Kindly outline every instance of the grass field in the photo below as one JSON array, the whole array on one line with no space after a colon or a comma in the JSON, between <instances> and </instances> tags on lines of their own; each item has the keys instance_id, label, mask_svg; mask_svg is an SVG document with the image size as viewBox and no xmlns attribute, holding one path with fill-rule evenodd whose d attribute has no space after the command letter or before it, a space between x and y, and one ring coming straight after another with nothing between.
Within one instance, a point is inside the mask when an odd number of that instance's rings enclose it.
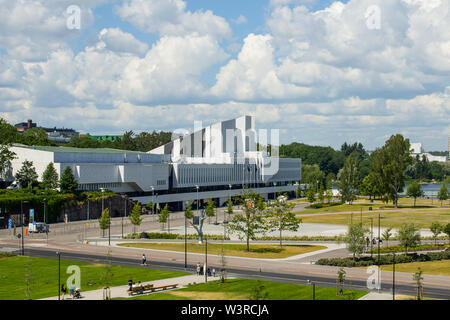
<instances>
[{"instance_id":1,"label":"grass field","mask_svg":"<svg viewBox=\"0 0 450 320\"><path fill-rule=\"evenodd\" d=\"M419 267L422 269L423 273L427 274L447 276L450 276L450 260L442 260L440 261L436 261L418 262L397 264L395 265L396 272L401 272L416 273ZM385 265L380 268L386 271L392 271L393 268L392 265Z\"/></svg>"},{"instance_id":2,"label":"grass field","mask_svg":"<svg viewBox=\"0 0 450 320\"><path fill-rule=\"evenodd\" d=\"M58 259L34 258L17 256L9 257L0 255L0 300L20 300L29 299L26 293L27 281L27 277L31 283L31 299L37 299L44 298L58 295ZM126 285L129 278L131 278L135 281L148 281L181 276L186 273L173 272L130 267L112 266L111 270L112 274L110 285L113 286ZM105 265L71 261L61 260L61 284L65 284L70 274L66 273L67 267L71 265L76 265L80 267L81 273L81 292L102 288L104 285L102 278L105 273Z\"/></svg>"},{"instance_id":3,"label":"grass field","mask_svg":"<svg viewBox=\"0 0 450 320\"><path fill-rule=\"evenodd\" d=\"M230 279L222 284L217 281L194 285L178 290L162 293L158 293L129 298L135 300L249 300L252 292L258 283L257 280L239 279ZM263 292L268 292L267 300L312 300L313 296L313 290L312 286L300 285L265 281L261 281L260 285L264 286ZM336 296L336 288L315 287L315 296L317 300L356 300L367 294L368 292L352 290L344 290L344 296Z\"/></svg>"},{"instance_id":4,"label":"grass field","mask_svg":"<svg viewBox=\"0 0 450 320\"><path fill-rule=\"evenodd\" d=\"M282 249L277 245L262 245L250 244L250 252L246 252L246 244L224 244L225 255L230 256L234 256L256 258L266 258L268 259L283 258L324 249L328 247L315 245L285 245ZM123 243L118 246L152 249L184 252L185 248L183 243ZM205 244L188 243L187 250L192 253L205 253ZM221 255L222 244L216 244L208 243L208 254Z\"/></svg>"},{"instance_id":5,"label":"grass field","mask_svg":"<svg viewBox=\"0 0 450 320\"><path fill-rule=\"evenodd\" d=\"M381 213L381 227L390 227L397 228L404 223L413 223L420 228L429 228L433 222L438 222L442 224L450 223L450 210L446 208L437 208L432 210L410 209L392 212L384 211L385 212L380 211L371 213L362 213L362 221L365 226L370 226L371 222L369 218L373 218L374 227L378 225L378 214ZM352 214L329 214L331 215L307 216L302 216L302 222L307 223L338 224L343 225L349 224L352 218ZM355 212L353 215L353 222L359 222L361 217L360 213Z\"/></svg>"},{"instance_id":6,"label":"grass field","mask_svg":"<svg viewBox=\"0 0 450 320\"><path fill-rule=\"evenodd\" d=\"M414 199L410 198L399 198L399 206L397 209L391 202L387 204L382 202L381 200L376 200L372 203L367 199L360 199L352 203L352 205L346 204L335 206L316 209L308 209L303 211L299 211L299 213L304 214L324 213L345 212L360 212L361 210L368 211L371 206L373 211L393 210L404 209L416 210L436 208L437 209L445 209L449 210L450 206L448 201L443 202L443 206L441 208L440 201L433 199L417 199L416 203L416 207L414 207Z\"/></svg>"}]
</instances>

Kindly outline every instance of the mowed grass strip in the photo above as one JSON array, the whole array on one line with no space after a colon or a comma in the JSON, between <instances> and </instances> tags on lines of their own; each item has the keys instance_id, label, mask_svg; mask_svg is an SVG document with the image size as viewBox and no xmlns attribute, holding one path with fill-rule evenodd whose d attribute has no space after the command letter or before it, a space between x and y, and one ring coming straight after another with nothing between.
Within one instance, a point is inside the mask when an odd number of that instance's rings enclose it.
<instances>
[{"instance_id":1,"label":"mowed grass strip","mask_svg":"<svg viewBox=\"0 0 450 320\"><path fill-rule=\"evenodd\" d=\"M438 275L445 276L450 276L450 260L443 260L439 261L435 261L419 262L408 263L396 264L395 269L399 272L416 273L420 267L424 274ZM393 265L381 265L382 270L389 271L393 270Z\"/></svg>"},{"instance_id":2,"label":"mowed grass strip","mask_svg":"<svg viewBox=\"0 0 450 320\"><path fill-rule=\"evenodd\" d=\"M361 211L368 211L371 206L373 211L393 210L410 209L415 210L436 208L437 209L450 209L449 201L444 201L441 207L441 201L434 199L417 199L415 208L414 206L414 198L399 198L399 206L397 209L391 202L387 204L380 200L376 200L372 203L367 199L360 199L353 202L353 204L343 204L335 206L321 208L315 209L312 208L301 211L296 211L300 214L328 213L343 212L354 212L356 213Z\"/></svg>"},{"instance_id":3,"label":"mowed grass strip","mask_svg":"<svg viewBox=\"0 0 450 320\"><path fill-rule=\"evenodd\" d=\"M378 226L378 213L381 213L381 227L388 227L397 228L406 223L413 223L420 228L428 229L434 221L443 224L450 223L450 210L445 208L437 208L435 209L426 210L416 209L408 209L399 211L370 213L362 213L362 221L364 226L370 226L371 222L369 218L373 218L374 226ZM310 223L333 224L346 225L350 223L353 218L353 222L361 222L361 214L356 212L353 214L340 214L302 216L302 223Z\"/></svg>"},{"instance_id":4,"label":"mowed grass strip","mask_svg":"<svg viewBox=\"0 0 450 320\"><path fill-rule=\"evenodd\" d=\"M21 300L28 299L26 292L26 284L27 278L31 280L31 299L37 299L49 297L58 296L58 260L54 259L14 256L0 258L0 300ZM187 275L185 273L119 266L112 266L111 270L112 274L110 282L110 286L119 286L127 284L128 279L132 278L135 281L150 281ZM105 273L105 265L65 260L61 260L61 284L66 284L67 279L71 274L66 273L68 267L72 265L76 265L80 267L81 275L81 292L103 288L104 286L102 279Z\"/></svg>"},{"instance_id":5,"label":"mowed grass strip","mask_svg":"<svg viewBox=\"0 0 450 320\"><path fill-rule=\"evenodd\" d=\"M251 293L258 284L257 280L245 279L228 279L224 284L217 281L193 285L185 288L164 293L157 293L130 298L134 300L246 300L250 299ZM267 281L261 281L260 285L264 286L262 291L268 293L267 300L313 300L313 287L311 286L293 284ZM336 296L336 288L328 288L316 286L315 291L315 298L318 300L357 300L369 292L346 289L344 291L344 296Z\"/></svg>"},{"instance_id":6,"label":"mowed grass strip","mask_svg":"<svg viewBox=\"0 0 450 320\"><path fill-rule=\"evenodd\" d=\"M269 259L284 258L296 255L312 252L319 250L326 249L326 246L314 245L284 245L281 249L279 245L266 245L250 244L250 251L248 252L245 244L223 244L225 255L230 256L257 258L265 258ZM185 243L123 243L118 246L128 247L148 249L152 249L173 251L184 252L185 248ZM205 253L205 245L196 243L188 243L187 247L187 251L191 253ZM219 255L221 254L222 244L208 243L208 254Z\"/></svg>"}]
</instances>

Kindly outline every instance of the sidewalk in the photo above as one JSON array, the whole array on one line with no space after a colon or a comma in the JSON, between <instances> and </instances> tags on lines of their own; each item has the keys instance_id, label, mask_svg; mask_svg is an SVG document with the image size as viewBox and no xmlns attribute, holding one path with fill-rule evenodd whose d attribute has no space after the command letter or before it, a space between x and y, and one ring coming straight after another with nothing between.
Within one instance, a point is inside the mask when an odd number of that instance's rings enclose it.
<instances>
[{"instance_id":1,"label":"sidewalk","mask_svg":"<svg viewBox=\"0 0 450 320\"><path fill-rule=\"evenodd\" d=\"M393 300L392 293L385 293L371 292L359 299L357 300ZM396 299L401 296L399 295L395 295Z\"/></svg>"},{"instance_id":2,"label":"sidewalk","mask_svg":"<svg viewBox=\"0 0 450 320\"><path fill-rule=\"evenodd\" d=\"M180 277L165 279L142 283L142 285L151 284L155 286L161 286L165 285L178 284L178 288L182 288L185 287L189 284L197 283L205 283L205 276L189 275ZM85 292L81 291L82 298L78 300L103 300L103 289L99 289L95 290L87 291ZM111 298L130 298L127 292L128 284L123 286L111 287ZM208 277L208 281L220 280L219 276L214 277ZM58 300L58 296L54 296L56 297L45 298L40 300ZM72 300L71 296L66 293L65 300ZM165 290L163 292L172 291L170 290Z\"/></svg>"}]
</instances>

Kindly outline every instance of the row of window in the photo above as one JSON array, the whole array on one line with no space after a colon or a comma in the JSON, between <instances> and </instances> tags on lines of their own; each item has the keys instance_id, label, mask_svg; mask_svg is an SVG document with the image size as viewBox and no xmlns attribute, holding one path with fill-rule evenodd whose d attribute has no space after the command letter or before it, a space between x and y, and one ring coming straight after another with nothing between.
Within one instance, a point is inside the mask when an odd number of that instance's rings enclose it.
<instances>
[{"instance_id":1,"label":"row of window","mask_svg":"<svg viewBox=\"0 0 450 320\"><path fill-rule=\"evenodd\" d=\"M79 184L78 186L78 190L85 191L97 191L101 189L102 188L110 190L114 188L119 188L121 187L121 183L100 183L98 184Z\"/></svg>"},{"instance_id":2,"label":"row of window","mask_svg":"<svg viewBox=\"0 0 450 320\"><path fill-rule=\"evenodd\" d=\"M230 167L209 167L205 168L185 167L178 167L178 183L182 185L200 183L240 183L246 181L255 181L260 182L262 181L260 171L254 166L249 167L243 164Z\"/></svg>"}]
</instances>

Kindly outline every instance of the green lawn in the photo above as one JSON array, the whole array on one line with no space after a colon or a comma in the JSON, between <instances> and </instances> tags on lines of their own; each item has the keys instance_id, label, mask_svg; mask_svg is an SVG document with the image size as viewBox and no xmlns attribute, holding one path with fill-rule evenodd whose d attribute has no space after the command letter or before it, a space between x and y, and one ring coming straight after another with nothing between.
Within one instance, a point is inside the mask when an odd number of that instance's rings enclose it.
<instances>
[{"instance_id":1,"label":"green lawn","mask_svg":"<svg viewBox=\"0 0 450 320\"><path fill-rule=\"evenodd\" d=\"M396 264L395 269L399 272L416 273L419 267L421 268L424 274L440 275L445 276L450 276L450 260L442 260L440 261L436 261L418 262L408 263ZM381 266L381 270L392 271L393 267L392 265L386 265Z\"/></svg>"},{"instance_id":2,"label":"green lawn","mask_svg":"<svg viewBox=\"0 0 450 320\"><path fill-rule=\"evenodd\" d=\"M279 245L264 245L250 244L250 252L246 251L246 244L224 244L225 255L232 256L273 259L278 258L283 258L324 249L328 247L316 245L285 245L281 249ZM185 248L185 243L123 243L118 246L139 248L164 250L184 252ZM196 243L188 243L187 250L192 253L205 253L205 245ZM208 243L208 254L221 255L222 244Z\"/></svg>"},{"instance_id":3,"label":"green lawn","mask_svg":"<svg viewBox=\"0 0 450 320\"><path fill-rule=\"evenodd\" d=\"M381 227L391 227L396 228L405 223L413 223L420 228L429 228L433 222L438 222L442 224L450 223L450 212L448 208L436 208L431 210L415 209L403 209L400 211L384 211L380 210L372 213L362 213L362 220L364 225L369 227L372 221L368 218L373 218L374 227L378 225L378 214L381 213ZM338 224L343 225L349 224L352 218L351 214L332 214L328 215L320 215L302 216L302 222L307 223ZM353 215L353 222L359 222L361 216L357 209Z\"/></svg>"},{"instance_id":4,"label":"green lawn","mask_svg":"<svg viewBox=\"0 0 450 320\"><path fill-rule=\"evenodd\" d=\"M44 298L58 295L58 259L35 258L16 256L9 257L9 256L0 255L0 300L19 300L28 299L26 292L26 282L28 277L33 282L31 286L31 299L37 299ZM129 278L131 278L135 281L149 281L175 277L185 275L185 273L138 268L117 266L112 266L111 270L112 274L110 285L113 286L126 285ZM61 260L61 284L66 283L67 279L70 275L66 273L67 267L71 265L76 265L80 267L81 273L81 292L102 288L104 285L102 278L105 272L105 265L63 260Z\"/></svg>"},{"instance_id":5,"label":"green lawn","mask_svg":"<svg viewBox=\"0 0 450 320\"><path fill-rule=\"evenodd\" d=\"M158 293L129 298L135 300L249 300L252 292L258 283L257 280L241 279L230 279L222 284L217 281L193 285L185 288L163 293ZM312 300L313 296L313 286L300 285L276 282L262 281L260 282L264 287L263 291L268 293L267 300ZM316 300L356 300L367 294L368 292L353 290L344 290L344 296L336 296L336 288L315 287Z\"/></svg>"}]
</instances>

